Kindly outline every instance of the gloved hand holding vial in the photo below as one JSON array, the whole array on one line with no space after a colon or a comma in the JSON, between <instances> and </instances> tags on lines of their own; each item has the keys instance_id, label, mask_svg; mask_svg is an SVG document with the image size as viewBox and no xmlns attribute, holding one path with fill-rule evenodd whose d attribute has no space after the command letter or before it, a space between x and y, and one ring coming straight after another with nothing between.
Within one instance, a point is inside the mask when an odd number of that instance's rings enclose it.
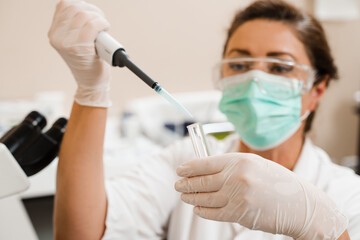
<instances>
[{"instance_id":1,"label":"gloved hand holding vial","mask_svg":"<svg viewBox=\"0 0 360 240\"><path fill-rule=\"evenodd\" d=\"M329 82L337 76L336 68L323 30L319 22L309 14L281 0L274 1L258 0L236 14L229 28L221 60L214 68L214 84L222 93L219 108L235 128L235 132L221 141L210 137L208 146L201 144L201 131L193 143L200 145L196 156L190 138L176 142L153 156L149 156L136 167L111 179L104 180L103 167L103 148L107 109L110 105L110 65L127 67L155 90L156 82L147 75L128 58L122 46L107 34L110 30L110 25L99 8L83 1L70 1L62 0L57 6L49 33L50 42L69 66L78 85L74 104L60 152L59 159L55 208L55 239L166 239L170 240L201 239L341 239L360 239L360 190L349 186L360 185L359 177L350 171L332 163L328 155L313 144L307 136L317 106Z\"/></svg>"}]
</instances>

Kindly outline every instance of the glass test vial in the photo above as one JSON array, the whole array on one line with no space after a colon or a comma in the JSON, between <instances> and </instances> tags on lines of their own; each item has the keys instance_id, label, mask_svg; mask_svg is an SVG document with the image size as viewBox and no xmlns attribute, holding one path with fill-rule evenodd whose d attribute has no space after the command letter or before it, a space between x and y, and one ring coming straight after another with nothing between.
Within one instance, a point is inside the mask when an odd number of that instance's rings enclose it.
<instances>
[{"instance_id":1,"label":"glass test vial","mask_svg":"<svg viewBox=\"0 0 360 240\"><path fill-rule=\"evenodd\" d=\"M209 152L206 139L205 136L201 123L195 123L188 126L187 127L189 134L191 138L195 153L198 158L206 157L210 155Z\"/></svg>"}]
</instances>

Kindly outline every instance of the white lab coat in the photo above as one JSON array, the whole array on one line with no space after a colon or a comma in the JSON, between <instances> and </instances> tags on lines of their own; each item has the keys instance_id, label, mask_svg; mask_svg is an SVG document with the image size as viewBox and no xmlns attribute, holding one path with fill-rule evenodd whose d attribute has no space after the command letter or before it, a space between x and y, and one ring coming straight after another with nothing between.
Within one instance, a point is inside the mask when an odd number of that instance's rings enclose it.
<instances>
[{"instance_id":1,"label":"white lab coat","mask_svg":"<svg viewBox=\"0 0 360 240\"><path fill-rule=\"evenodd\" d=\"M113 178L106 182L106 187L108 199L108 209L106 221L106 229L103 240L118 239L136 240L147 239L162 239L166 236L168 240L225 240L229 239L276 240L292 239L282 235L276 235L247 229L235 223L220 222L203 219L193 214L193 207L184 203L180 200L180 194L174 190L174 183L178 178L175 171L176 167L183 162L195 158L194 151L189 138L174 144L160 153L147 158L134 168ZM352 240L360 239L360 177L354 174L353 170L333 164L327 155L323 150L313 145L308 138L305 143L300 157L295 167L294 172L314 184L332 198L339 208L349 219L348 231ZM237 150L239 140L237 136L230 136L226 140L220 141L212 140L209 145L213 155Z\"/></svg>"}]
</instances>

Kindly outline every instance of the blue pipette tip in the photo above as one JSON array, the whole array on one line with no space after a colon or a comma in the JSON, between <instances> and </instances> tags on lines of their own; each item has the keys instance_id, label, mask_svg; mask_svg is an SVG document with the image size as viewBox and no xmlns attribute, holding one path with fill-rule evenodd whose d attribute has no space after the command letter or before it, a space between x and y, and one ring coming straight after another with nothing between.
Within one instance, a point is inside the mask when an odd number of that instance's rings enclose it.
<instances>
[{"instance_id":1,"label":"blue pipette tip","mask_svg":"<svg viewBox=\"0 0 360 240\"><path fill-rule=\"evenodd\" d=\"M184 113L191 118L193 118L192 114L181 104L169 93L163 88L159 85L157 85L154 89L154 90L169 102L178 109Z\"/></svg>"}]
</instances>

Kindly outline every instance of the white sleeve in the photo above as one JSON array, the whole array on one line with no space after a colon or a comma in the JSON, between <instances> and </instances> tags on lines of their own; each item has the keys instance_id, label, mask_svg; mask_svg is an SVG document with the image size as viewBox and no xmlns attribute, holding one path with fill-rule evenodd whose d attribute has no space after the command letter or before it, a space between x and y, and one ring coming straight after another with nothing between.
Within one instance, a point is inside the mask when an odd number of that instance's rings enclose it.
<instances>
[{"instance_id":1,"label":"white sleeve","mask_svg":"<svg viewBox=\"0 0 360 240\"><path fill-rule=\"evenodd\" d=\"M360 239L360 176L357 175L350 169L332 164L330 174L331 172L331 177L326 186L325 189L329 197L333 199L339 208L342 213L348 218L349 222L347 230L351 239Z\"/></svg>"},{"instance_id":2,"label":"white sleeve","mask_svg":"<svg viewBox=\"0 0 360 240\"><path fill-rule=\"evenodd\" d=\"M350 239L360 239L360 177L354 174L350 175L347 182L343 182L342 186L343 191L339 191L339 195L343 195L342 196L344 200L341 207L344 209L343 212L349 219L349 224L347 229L350 237Z\"/></svg>"},{"instance_id":3,"label":"white sleeve","mask_svg":"<svg viewBox=\"0 0 360 240\"><path fill-rule=\"evenodd\" d=\"M354 198L352 202L352 205L349 210L352 213L347 214L349 219L348 232L351 240L352 239L360 239L360 193L358 193Z\"/></svg>"},{"instance_id":4,"label":"white sleeve","mask_svg":"<svg viewBox=\"0 0 360 240\"><path fill-rule=\"evenodd\" d=\"M106 229L103 238L104 240L117 239L125 239L129 240L134 239L160 239L164 237L165 230L172 210L175 206L180 196L174 189L174 184L178 177L176 174L176 167L184 161L190 160L195 157L190 140L187 139L182 141L177 142L160 153L143 160L137 165L128 171L106 181L106 188L108 204L107 206Z\"/></svg>"}]
</instances>

